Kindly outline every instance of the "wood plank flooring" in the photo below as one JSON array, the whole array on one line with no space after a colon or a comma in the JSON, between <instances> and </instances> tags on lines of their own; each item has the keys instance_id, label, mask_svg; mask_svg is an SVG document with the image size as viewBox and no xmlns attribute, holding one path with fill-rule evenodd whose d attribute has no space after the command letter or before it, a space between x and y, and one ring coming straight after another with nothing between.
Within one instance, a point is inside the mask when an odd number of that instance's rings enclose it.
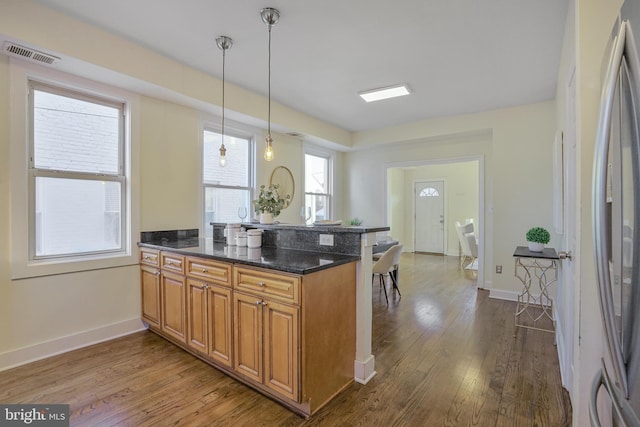
<instances>
[{"instance_id":1,"label":"wood plank flooring","mask_svg":"<svg viewBox=\"0 0 640 427\"><path fill-rule=\"evenodd\" d=\"M515 303L489 299L487 290L476 290L474 272L460 270L458 258L418 254L403 254L399 282L402 298L389 289L389 307L377 282L373 288L373 345L377 374L367 385L353 384L307 421L280 405L221 373L150 332L142 332L5 371L0 373L0 403L69 403L71 408L71 425L76 426L257 426L545 426L571 426L571 407L567 392L561 388L557 356L552 334L514 327Z\"/></svg>"}]
</instances>

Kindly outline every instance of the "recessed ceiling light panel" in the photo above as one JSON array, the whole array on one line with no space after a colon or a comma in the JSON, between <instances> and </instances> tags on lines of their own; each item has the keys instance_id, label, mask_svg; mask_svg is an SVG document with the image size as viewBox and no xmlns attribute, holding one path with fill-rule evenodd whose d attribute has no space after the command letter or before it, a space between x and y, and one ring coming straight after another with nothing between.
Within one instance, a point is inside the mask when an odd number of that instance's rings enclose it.
<instances>
[{"instance_id":1,"label":"recessed ceiling light panel","mask_svg":"<svg viewBox=\"0 0 640 427\"><path fill-rule=\"evenodd\" d=\"M370 102L382 100L397 97L408 95L411 93L409 89L406 84L398 85L375 89L359 92L359 94L366 102Z\"/></svg>"}]
</instances>

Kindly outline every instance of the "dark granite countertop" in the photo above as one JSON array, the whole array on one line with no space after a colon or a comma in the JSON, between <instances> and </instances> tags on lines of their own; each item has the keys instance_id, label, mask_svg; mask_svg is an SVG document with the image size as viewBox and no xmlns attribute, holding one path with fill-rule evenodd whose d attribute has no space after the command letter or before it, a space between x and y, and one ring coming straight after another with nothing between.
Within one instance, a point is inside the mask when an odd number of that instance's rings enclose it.
<instances>
[{"instance_id":1,"label":"dark granite countertop","mask_svg":"<svg viewBox=\"0 0 640 427\"><path fill-rule=\"evenodd\" d=\"M249 223L242 223L243 226L247 228L257 228L277 230L277 229L292 230L318 231L326 233L349 233L362 234L367 233L389 231L391 227L385 226L370 227L366 226L328 225L315 225L293 224L282 224L278 223L272 224L261 224L257 222L253 222Z\"/></svg>"},{"instance_id":2,"label":"dark granite countertop","mask_svg":"<svg viewBox=\"0 0 640 427\"><path fill-rule=\"evenodd\" d=\"M245 247L229 246L223 242L215 241L211 238L186 237L173 239L159 239L138 243L138 246L147 247L163 250L169 250L176 253L259 267L298 274L306 274L330 268L359 260L360 256L333 253L317 252L294 249L284 249L267 246L255 249Z\"/></svg>"}]
</instances>

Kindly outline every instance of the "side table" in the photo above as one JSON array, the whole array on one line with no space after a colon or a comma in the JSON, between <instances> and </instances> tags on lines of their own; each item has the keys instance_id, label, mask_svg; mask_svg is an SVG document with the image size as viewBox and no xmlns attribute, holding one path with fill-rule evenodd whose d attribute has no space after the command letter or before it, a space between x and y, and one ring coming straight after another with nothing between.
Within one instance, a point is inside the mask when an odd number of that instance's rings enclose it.
<instances>
[{"instance_id":1,"label":"side table","mask_svg":"<svg viewBox=\"0 0 640 427\"><path fill-rule=\"evenodd\" d=\"M558 281L558 264L559 256L554 248L546 248L541 252L533 252L524 246L517 246L513 255L515 262L515 276L523 283L523 290L518 296L515 318L515 326L549 332L554 332L555 324L553 317L552 308L553 301L549 294L549 287ZM539 327L538 323L544 319L549 319L552 324L552 328ZM531 289L534 281L537 285L537 289ZM526 318L530 320L529 324L522 323Z\"/></svg>"}]
</instances>

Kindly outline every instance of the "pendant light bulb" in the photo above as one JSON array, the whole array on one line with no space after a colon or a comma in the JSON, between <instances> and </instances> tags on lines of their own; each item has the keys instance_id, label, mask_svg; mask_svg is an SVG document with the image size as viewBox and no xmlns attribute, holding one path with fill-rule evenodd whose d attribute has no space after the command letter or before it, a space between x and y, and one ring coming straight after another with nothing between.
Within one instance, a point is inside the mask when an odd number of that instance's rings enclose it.
<instances>
[{"instance_id":1,"label":"pendant light bulb","mask_svg":"<svg viewBox=\"0 0 640 427\"><path fill-rule=\"evenodd\" d=\"M272 161L274 157L273 144L272 146L273 140L271 136L271 30L272 26L278 23L280 17L280 13L277 9L268 7L269 8L263 8L260 13L262 21L267 25L268 29L268 131L264 155L264 159L267 161Z\"/></svg>"},{"instance_id":2,"label":"pendant light bulb","mask_svg":"<svg viewBox=\"0 0 640 427\"><path fill-rule=\"evenodd\" d=\"M266 145L264 155L264 159L267 161L272 161L274 157L274 153L272 144L273 140L270 134L269 134L266 139Z\"/></svg>"},{"instance_id":3,"label":"pendant light bulb","mask_svg":"<svg viewBox=\"0 0 640 427\"><path fill-rule=\"evenodd\" d=\"M219 164L222 168L223 167L226 165L226 149L224 145L224 143L223 142L219 150L220 153Z\"/></svg>"},{"instance_id":4,"label":"pendant light bulb","mask_svg":"<svg viewBox=\"0 0 640 427\"><path fill-rule=\"evenodd\" d=\"M221 132L221 145L219 151L220 155L219 159L219 163L220 167L225 167L226 163L226 149L224 145L225 116L225 64L226 50L230 49L233 43L232 38L225 36L220 36L216 38L216 43L218 48L222 50L223 57L222 76L222 109Z\"/></svg>"}]
</instances>

